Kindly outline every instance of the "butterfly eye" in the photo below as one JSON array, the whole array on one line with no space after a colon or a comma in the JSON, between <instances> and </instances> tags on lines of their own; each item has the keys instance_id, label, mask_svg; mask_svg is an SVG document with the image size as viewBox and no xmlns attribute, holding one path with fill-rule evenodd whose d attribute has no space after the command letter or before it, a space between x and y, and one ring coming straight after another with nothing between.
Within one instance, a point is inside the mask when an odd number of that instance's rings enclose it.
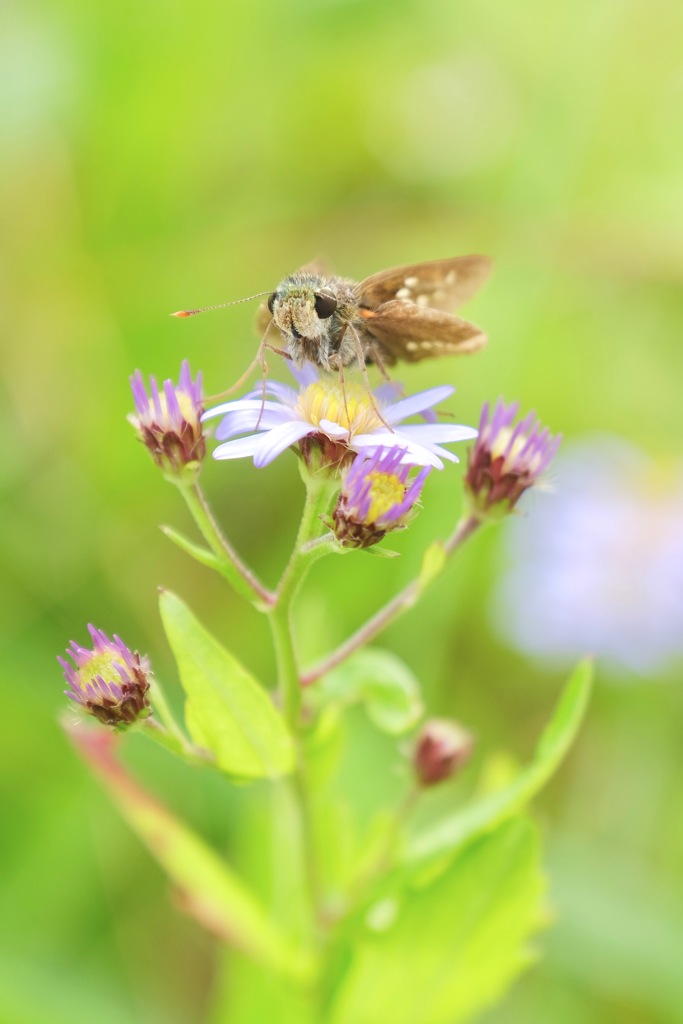
<instances>
[{"instance_id":1,"label":"butterfly eye","mask_svg":"<svg viewBox=\"0 0 683 1024\"><path fill-rule=\"evenodd\" d=\"M274 292L269 298L267 304L269 310L271 314L273 313L274 303L276 298L276 294Z\"/></svg>"},{"instance_id":2,"label":"butterfly eye","mask_svg":"<svg viewBox=\"0 0 683 1024\"><path fill-rule=\"evenodd\" d=\"M315 309L317 316L321 319L327 319L337 310L337 299L330 293L322 292L315 295Z\"/></svg>"}]
</instances>

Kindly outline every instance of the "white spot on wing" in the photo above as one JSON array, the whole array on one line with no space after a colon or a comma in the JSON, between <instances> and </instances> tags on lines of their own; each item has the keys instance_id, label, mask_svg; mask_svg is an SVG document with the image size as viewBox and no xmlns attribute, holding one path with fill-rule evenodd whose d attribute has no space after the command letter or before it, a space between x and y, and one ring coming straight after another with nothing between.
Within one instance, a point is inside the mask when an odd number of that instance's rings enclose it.
<instances>
[{"instance_id":1,"label":"white spot on wing","mask_svg":"<svg viewBox=\"0 0 683 1024\"><path fill-rule=\"evenodd\" d=\"M396 298L401 299L411 299L411 293L410 288L406 287L401 287L403 288L398 289L396 293Z\"/></svg>"},{"instance_id":2,"label":"white spot on wing","mask_svg":"<svg viewBox=\"0 0 683 1024\"><path fill-rule=\"evenodd\" d=\"M417 285L419 280L417 276L407 276L404 281L404 284L409 290Z\"/></svg>"},{"instance_id":3,"label":"white spot on wing","mask_svg":"<svg viewBox=\"0 0 683 1024\"><path fill-rule=\"evenodd\" d=\"M413 341L407 341L406 346L407 350L413 352L418 350L419 346L417 342Z\"/></svg>"}]
</instances>

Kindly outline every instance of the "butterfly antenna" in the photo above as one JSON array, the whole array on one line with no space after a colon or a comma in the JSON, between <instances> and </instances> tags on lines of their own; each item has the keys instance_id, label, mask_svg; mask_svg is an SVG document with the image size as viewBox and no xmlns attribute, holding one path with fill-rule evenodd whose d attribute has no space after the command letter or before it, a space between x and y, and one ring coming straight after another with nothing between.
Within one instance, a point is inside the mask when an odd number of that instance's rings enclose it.
<instances>
[{"instance_id":1,"label":"butterfly antenna","mask_svg":"<svg viewBox=\"0 0 683 1024\"><path fill-rule=\"evenodd\" d=\"M183 310L172 313L169 315L179 318L187 318L204 312L227 307L250 301L256 298L272 294L272 290L256 293L250 296L228 302L191 310Z\"/></svg>"}]
</instances>

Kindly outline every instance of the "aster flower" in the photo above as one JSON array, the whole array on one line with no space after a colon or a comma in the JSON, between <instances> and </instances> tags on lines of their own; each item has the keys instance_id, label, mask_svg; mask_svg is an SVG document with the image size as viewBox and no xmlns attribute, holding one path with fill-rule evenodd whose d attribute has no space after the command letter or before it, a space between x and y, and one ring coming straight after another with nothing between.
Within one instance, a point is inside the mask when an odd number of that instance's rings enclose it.
<instances>
[{"instance_id":1,"label":"aster flower","mask_svg":"<svg viewBox=\"0 0 683 1024\"><path fill-rule=\"evenodd\" d=\"M456 722L450 720L434 718L425 722L417 739L413 755L414 769L421 786L430 786L446 780L454 775L469 759L473 750L474 740L473 735Z\"/></svg>"},{"instance_id":2,"label":"aster flower","mask_svg":"<svg viewBox=\"0 0 683 1024\"><path fill-rule=\"evenodd\" d=\"M339 467L350 461L354 452L375 453L379 448L403 450L402 460L408 464L443 468L443 459L456 462L458 457L440 445L476 437L476 430L466 426L439 423L403 424L405 418L426 412L453 393L454 388L447 386L436 387L407 398L391 402L385 397L388 389L381 387L374 391L374 402L364 386L348 380L343 389L337 378L319 377L314 367L308 366L294 374L301 384L298 390L279 382L269 381L264 382L265 394L274 397L266 400L261 385L240 400L224 403L207 412L202 419L223 416L215 435L222 442L212 455L217 459L252 457L257 468L267 465L288 447L298 443L300 452L309 462L315 460L317 466Z\"/></svg>"},{"instance_id":3,"label":"aster flower","mask_svg":"<svg viewBox=\"0 0 683 1024\"><path fill-rule=\"evenodd\" d=\"M405 528L432 467L424 467L412 481L408 480L412 467L403 462L405 450L397 448L390 449L378 448L374 453L360 452L344 475L342 487L332 518L332 527L338 540L346 547L365 548L380 542L387 532Z\"/></svg>"},{"instance_id":4,"label":"aster flower","mask_svg":"<svg viewBox=\"0 0 683 1024\"><path fill-rule=\"evenodd\" d=\"M63 657L58 659L69 687L64 693L83 710L92 715L104 724L116 727L128 725L151 714L151 709L146 697L149 686L149 666L146 658L141 658L137 652L133 653L115 634L112 640L102 631L89 624L88 628L93 644L92 649L85 648L72 641L67 653L74 663L73 667Z\"/></svg>"},{"instance_id":5,"label":"aster flower","mask_svg":"<svg viewBox=\"0 0 683 1024\"><path fill-rule=\"evenodd\" d=\"M477 442L468 454L468 468L465 480L465 489L471 503L473 513L480 518L499 517L510 512L524 492L536 483L541 473L546 469L556 452L562 436L551 437L546 427L542 429L533 412L513 426L519 407L519 402L507 406L499 399L490 417L488 402L483 406Z\"/></svg>"},{"instance_id":6,"label":"aster flower","mask_svg":"<svg viewBox=\"0 0 683 1024\"><path fill-rule=\"evenodd\" d=\"M178 385L166 379L160 389L154 377L150 377L149 396L139 369L130 379L137 415L128 417L137 432L139 438L149 450L155 462L164 472L167 477L175 482L189 474L196 473L205 454L205 441L201 424L201 415L203 411L201 388L201 372L193 382L188 362L183 360Z\"/></svg>"}]
</instances>

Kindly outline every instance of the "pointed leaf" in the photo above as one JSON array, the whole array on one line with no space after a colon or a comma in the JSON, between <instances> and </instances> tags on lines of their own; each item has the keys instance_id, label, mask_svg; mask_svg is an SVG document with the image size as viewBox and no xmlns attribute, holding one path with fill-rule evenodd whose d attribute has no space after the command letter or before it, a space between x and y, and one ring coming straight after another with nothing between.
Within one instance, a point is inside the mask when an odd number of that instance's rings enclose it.
<instances>
[{"instance_id":1,"label":"pointed leaf","mask_svg":"<svg viewBox=\"0 0 683 1024\"><path fill-rule=\"evenodd\" d=\"M310 968L309 957L291 946L290 941L276 929L255 897L222 859L198 836L148 793L129 775L114 756L116 737L104 730L64 725L79 753L107 788L129 824L159 862L179 891L183 907L212 932L278 971L297 976L307 975Z\"/></svg>"},{"instance_id":2,"label":"pointed leaf","mask_svg":"<svg viewBox=\"0 0 683 1024\"><path fill-rule=\"evenodd\" d=\"M195 744L210 751L220 769L241 779L276 777L291 771L294 761L294 745L283 721L266 692L238 661L209 634L180 599L169 591L162 591L160 598L161 615L165 630L177 662L182 685L187 695L186 710L187 727Z\"/></svg>"},{"instance_id":3,"label":"pointed leaf","mask_svg":"<svg viewBox=\"0 0 683 1024\"><path fill-rule=\"evenodd\" d=\"M376 1024L380 1021L399 1024L460 1024L497 1000L530 958L526 943L542 922L544 884L539 868L538 839L531 823L516 818L465 848L431 884L383 900L368 909L360 935L348 951L349 967L339 989L330 1018L331 1024Z\"/></svg>"}]
</instances>

